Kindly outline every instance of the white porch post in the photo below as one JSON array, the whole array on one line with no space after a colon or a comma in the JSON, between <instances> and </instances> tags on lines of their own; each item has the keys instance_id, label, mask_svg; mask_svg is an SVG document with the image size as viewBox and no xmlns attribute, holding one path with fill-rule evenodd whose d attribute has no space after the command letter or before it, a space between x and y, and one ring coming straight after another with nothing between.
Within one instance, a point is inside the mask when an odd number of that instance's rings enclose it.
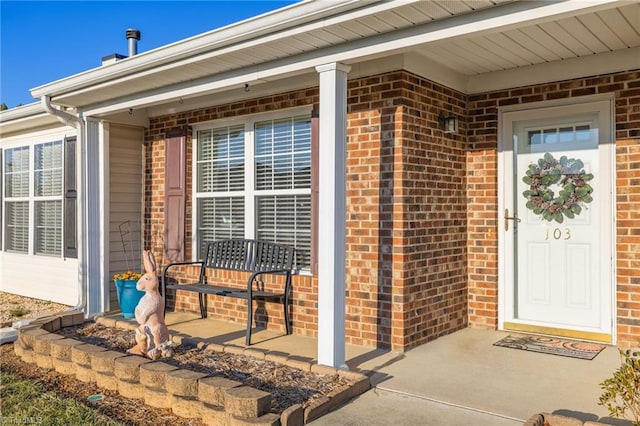
<instances>
[{"instance_id":1,"label":"white porch post","mask_svg":"<svg viewBox=\"0 0 640 426\"><path fill-rule=\"evenodd\" d=\"M320 86L319 125L319 175L318 216L319 220L318 267L318 364L345 368L345 244L346 222L346 124L347 102L347 74L350 67L336 62L316 67L319 77Z\"/></svg>"},{"instance_id":2,"label":"white porch post","mask_svg":"<svg viewBox=\"0 0 640 426\"><path fill-rule=\"evenodd\" d=\"M85 156L82 160L84 164L84 175L82 176L85 194L84 214L86 218L84 239L85 247L84 256L87 285L86 313L89 317L104 312L105 305L104 300L104 293L101 269L101 244L102 238L101 219L102 213L100 203L100 195L102 191L100 187L100 139L101 126L98 121L88 119L86 127L87 132L85 142Z\"/></svg>"}]
</instances>

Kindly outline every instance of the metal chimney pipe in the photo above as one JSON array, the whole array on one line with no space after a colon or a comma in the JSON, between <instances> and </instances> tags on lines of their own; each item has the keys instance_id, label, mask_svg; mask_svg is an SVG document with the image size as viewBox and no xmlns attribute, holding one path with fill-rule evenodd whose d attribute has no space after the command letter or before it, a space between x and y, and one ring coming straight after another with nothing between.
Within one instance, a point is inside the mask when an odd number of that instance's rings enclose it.
<instances>
[{"instance_id":1,"label":"metal chimney pipe","mask_svg":"<svg viewBox=\"0 0 640 426\"><path fill-rule=\"evenodd\" d=\"M128 43L129 57L133 56L137 54L137 41L140 40L141 36L140 35L140 31L135 29L127 29L126 32L126 37L128 41Z\"/></svg>"}]
</instances>

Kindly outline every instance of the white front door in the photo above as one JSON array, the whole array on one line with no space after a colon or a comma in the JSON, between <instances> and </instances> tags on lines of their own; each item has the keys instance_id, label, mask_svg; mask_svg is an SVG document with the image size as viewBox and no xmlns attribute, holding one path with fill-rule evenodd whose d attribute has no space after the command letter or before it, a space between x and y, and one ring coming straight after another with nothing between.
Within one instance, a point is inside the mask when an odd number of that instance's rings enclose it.
<instances>
[{"instance_id":1,"label":"white front door","mask_svg":"<svg viewBox=\"0 0 640 426\"><path fill-rule=\"evenodd\" d=\"M611 106L608 100L575 105L557 106L532 110L507 112L503 114L502 158L504 182L502 186L502 207L499 213L505 275L503 279L505 299L503 328L581 337L593 340L612 341L612 304L614 289L612 278L612 152L610 122Z\"/></svg>"}]
</instances>

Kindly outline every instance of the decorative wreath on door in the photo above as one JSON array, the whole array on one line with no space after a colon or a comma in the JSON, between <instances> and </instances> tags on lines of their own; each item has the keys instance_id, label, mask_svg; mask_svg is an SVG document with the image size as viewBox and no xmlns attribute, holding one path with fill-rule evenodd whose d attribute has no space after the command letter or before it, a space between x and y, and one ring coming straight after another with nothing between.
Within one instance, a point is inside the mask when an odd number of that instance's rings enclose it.
<instances>
[{"instance_id":1,"label":"decorative wreath on door","mask_svg":"<svg viewBox=\"0 0 640 426\"><path fill-rule=\"evenodd\" d=\"M579 159L568 158L563 155L558 161L551 153L547 153L535 163L530 165L522 181L531 187L522 194L527 200L526 207L547 221L554 220L559 223L563 222L565 216L570 219L580 214L584 205L593 201L592 195L593 189L588 183L594 178L593 174L585 172L583 162ZM549 186L557 183L562 187L557 196Z\"/></svg>"}]
</instances>

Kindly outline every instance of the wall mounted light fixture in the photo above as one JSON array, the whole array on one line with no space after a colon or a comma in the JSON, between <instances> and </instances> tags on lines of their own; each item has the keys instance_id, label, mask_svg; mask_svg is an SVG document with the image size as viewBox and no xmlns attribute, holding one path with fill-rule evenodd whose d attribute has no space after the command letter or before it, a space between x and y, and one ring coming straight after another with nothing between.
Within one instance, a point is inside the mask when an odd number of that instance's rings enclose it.
<instances>
[{"instance_id":1,"label":"wall mounted light fixture","mask_svg":"<svg viewBox=\"0 0 640 426\"><path fill-rule=\"evenodd\" d=\"M442 112L440 112L438 119L441 127L444 131L444 133L456 133L458 130L458 118L451 113L449 113L446 115Z\"/></svg>"}]
</instances>

